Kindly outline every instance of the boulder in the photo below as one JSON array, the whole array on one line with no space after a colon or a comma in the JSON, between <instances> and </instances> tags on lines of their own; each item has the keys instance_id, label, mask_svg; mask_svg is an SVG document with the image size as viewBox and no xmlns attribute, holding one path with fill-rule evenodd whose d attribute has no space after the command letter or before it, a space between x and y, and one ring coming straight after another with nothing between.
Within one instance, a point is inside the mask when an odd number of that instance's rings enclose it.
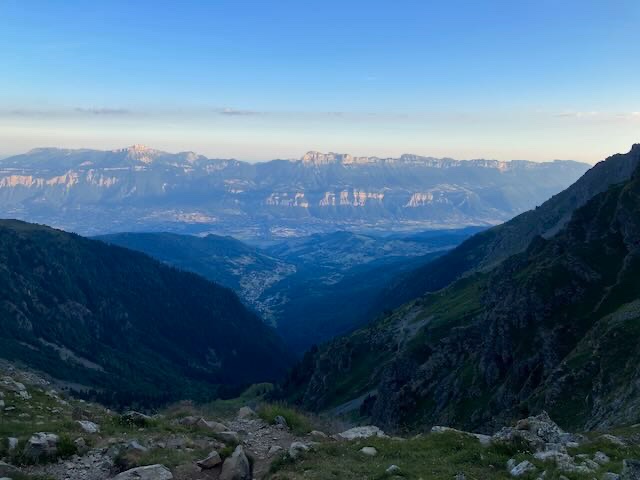
<instances>
[{"instance_id":1,"label":"boulder","mask_svg":"<svg viewBox=\"0 0 640 480\"><path fill-rule=\"evenodd\" d=\"M25 457L31 460L35 460L55 456L59 440L59 436L53 433L39 432L30 437L25 446L24 453Z\"/></svg>"},{"instance_id":2,"label":"boulder","mask_svg":"<svg viewBox=\"0 0 640 480\"><path fill-rule=\"evenodd\" d=\"M96 423L86 420L78 420L77 422L86 433L88 433L92 434L97 433L100 431L100 427Z\"/></svg>"},{"instance_id":3,"label":"boulder","mask_svg":"<svg viewBox=\"0 0 640 480\"><path fill-rule=\"evenodd\" d=\"M254 417L256 416L256 412L248 406L244 406L239 409L237 416L237 418L241 419L245 419Z\"/></svg>"},{"instance_id":4,"label":"boulder","mask_svg":"<svg viewBox=\"0 0 640 480\"><path fill-rule=\"evenodd\" d=\"M362 426L360 427L355 427L340 433L338 435L339 438L347 440L351 440L374 437L388 438L382 430L375 426Z\"/></svg>"},{"instance_id":5,"label":"boulder","mask_svg":"<svg viewBox=\"0 0 640 480\"><path fill-rule=\"evenodd\" d=\"M607 472L603 474L602 479L603 480L620 480L620 475L612 472Z\"/></svg>"},{"instance_id":6,"label":"boulder","mask_svg":"<svg viewBox=\"0 0 640 480\"><path fill-rule=\"evenodd\" d=\"M360 449L360 452L367 456L376 456L378 452L376 448L367 446Z\"/></svg>"},{"instance_id":7,"label":"boulder","mask_svg":"<svg viewBox=\"0 0 640 480\"><path fill-rule=\"evenodd\" d=\"M623 462L623 467L622 471L620 475L620 480L640 480L640 460L630 459L624 459Z\"/></svg>"},{"instance_id":8,"label":"boulder","mask_svg":"<svg viewBox=\"0 0 640 480\"><path fill-rule=\"evenodd\" d=\"M76 451L78 455L82 455L86 453L89 449L84 438L80 437L77 437L73 442L76 449Z\"/></svg>"},{"instance_id":9,"label":"boulder","mask_svg":"<svg viewBox=\"0 0 640 480\"><path fill-rule=\"evenodd\" d=\"M301 453L311 450L309 446L301 442L293 442L290 446L288 452L290 457L294 459L295 459L300 456Z\"/></svg>"},{"instance_id":10,"label":"boulder","mask_svg":"<svg viewBox=\"0 0 640 480\"><path fill-rule=\"evenodd\" d=\"M162 464L155 464L153 465L143 466L134 468L121 473L115 476L112 480L172 480L173 476L170 470Z\"/></svg>"},{"instance_id":11,"label":"boulder","mask_svg":"<svg viewBox=\"0 0 640 480\"><path fill-rule=\"evenodd\" d=\"M604 452L598 451L594 454L594 461L600 465L604 465L610 462L610 459L608 455L607 456Z\"/></svg>"},{"instance_id":12,"label":"boulder","mask_svg":"<svg viewBox=\"0 0 640 480\"><path fill-rule=\"evenodd\" d=\"M237 446L233 454L224 461L219 479L220 480L251 480L251 471L249 462L243 450L242 446Z\"/></svg>"},{"instance_id":13,"label":"boulder","mask_svg":"<svg viewBox=\"0 0 640 480\"><path fill-rule=\"evenodd\" d=\"M222 441L226 443L232 443L236 444L240 442L240 438L238 432L232 431L223 431L221 432L217 432L216 436Z\"/></svg>"},{"instance_id":14,"label":"boulder","mask_svg":"<svg viewBox=\"0 0 640 480\"><path fill-rule=\"evenodd\" d=\"M208 421L202 418L201 418L196 421L195 425L200 428L210 430L217 433L228 431L228 427L220 422L212 421Z\"/></svg>"},{"instance_id":15,"label":"boulder","mask_svg":"<svg viewBox=\"0 0 640 480\"><path fill-rule=\"evenodd\" d=\"M272 457L280 452L284 450L281 446L277 445L272 445L268 451L268 456L271 457Z\"/></svg>"},{"instance_id":16,"label":"boulder","mask_svg":"<svg viewBox=\"0 0 640 480\"><path fill-rule=\"evenodd\" d=\"M321 440L326 439L328 438L326 434L324 432L316 430L314 430L309 433L309 436L316 440Z\"/></svg>"},{"instance_id":17,"label":"boulder","mask_svg":"<svg viewBox=\"0 0 640 480\"><path fill-rule=\"evenodd\" d=\"M222 463L222 460L220 456L217 451L214 450L209 453L209 455L204 459L196 462L197 466L204 470L213 468Z\"/></svg>"},{"instance_id":18,"label":"boulder","mask_svg":"<svg viewBox=\"0 0 640 480\"><path fill-rule=\"evenodd\" d=\"M529 461L526 460L519 463L512 468L509 473L515 477L519 477L536 470L536 467Z\"/></svg>"},{"instance_id":19,"label":"boulder","mask_svg":"<svg viewBox=\"0 0 640 480\"><path fill-rule=\"evenodd\" d=\"M391 464L385 471L386 473L390 475L396 475L400 473L401 471L400 467L394 464Z\"/></svg>"},{"instance_id":20,"label":"boulder","mask_svg":"<svg viewBox=\"0 0 640 480\"><path fill-rule=\"evenodd\" d=\"M510 443L517 439L521 440L528 444L532 449L539 451L545 450L547 444L559 444L565 446L577 446L574 436L565 432L554 422L550 418L546 412L542 412L541 414L518 421L515 427L505 427L491 437L491 441L495 443Z\"/></svg>"}]
</instances>

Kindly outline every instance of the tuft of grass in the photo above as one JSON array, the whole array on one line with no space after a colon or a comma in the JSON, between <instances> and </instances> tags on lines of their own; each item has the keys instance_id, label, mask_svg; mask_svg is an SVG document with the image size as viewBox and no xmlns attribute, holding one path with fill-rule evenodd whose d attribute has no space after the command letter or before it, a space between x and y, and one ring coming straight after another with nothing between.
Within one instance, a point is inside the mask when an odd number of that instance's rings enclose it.
<instances>
[{"instance_id":1,"label":"tuft of grass","mask_svg":"<svg viewBox=\"0 0 640 480\"><path fill-rule=\"evenodd\" d=\"M303 435L309 433L313 428L311 420L305 415L299 411L284 404L280 403L265 403L260 406L257 412L258 416L268 423L275 424L275 419L278 415L284 417L288 425L292 432L298 435Z\"/></svg>"}]
</instances>

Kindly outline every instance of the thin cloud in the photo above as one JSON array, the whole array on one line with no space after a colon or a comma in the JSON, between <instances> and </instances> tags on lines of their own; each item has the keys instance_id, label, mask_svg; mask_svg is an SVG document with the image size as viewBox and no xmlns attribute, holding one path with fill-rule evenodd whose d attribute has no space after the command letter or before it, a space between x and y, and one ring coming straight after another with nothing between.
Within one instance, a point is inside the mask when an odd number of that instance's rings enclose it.
<instances>
[{"instance_id":1,"label":"thin cloud","mask_svg":"<svg viewBox=\"0 0 640 480\"><path fill-rule=\"evenodd\" d=\"M250 116L263 115L264 112L255 111L251 110L246 110L230 108L226 107L226 108L215 109L215 112L221 115L232 116Z\"/></svg>"},{"instance_id":2,"label":"thin cloud","mask_svg":"<svg viewBox=\"0 0 640 480\"><path fill-rule=\"evenodd\" d=\"M126 115L131 113L131 111L127 109L121 108L83 108L77 107L79 108L75 108L75 112L96 115Z\"/></svg>"}]
</instances>

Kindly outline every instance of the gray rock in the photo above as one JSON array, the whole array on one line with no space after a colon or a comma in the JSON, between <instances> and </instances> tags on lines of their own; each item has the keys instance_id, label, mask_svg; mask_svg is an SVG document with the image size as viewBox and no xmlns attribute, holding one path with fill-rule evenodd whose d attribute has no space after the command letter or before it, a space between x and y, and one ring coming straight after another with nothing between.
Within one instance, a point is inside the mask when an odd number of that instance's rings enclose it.
<instances>
[{"instance_id":1,"label":"gray rock","mask_svg":"<svg viewBox=\"0 0 640 480\"><path fill-rule=\"evenodd\" d=\"M284 450L281 446L277 445L272 445L268 451L268 456L271 457L272 457L280 452Z\"/></svg>"},{"instance_id":2,"label":"gray rock","mask_svg":"<svg viewBox=\"0 0 640 480\"><path fill-rule=\"evenodd\" d=\"M131 440L127 445L127 449L129 450L133 450L142 452L146 452L150 449L142 445L136 440Z\"/></svg>"},{"instance_id":3,"label":"gray rock","mask_svg":"<svg viewBox=\"0 0 640 480\"><path fill-rule=\"evenodd\" d=\"M228 427L220 422L212 421L208 421L202 418L201 418L196 421L195 425L200 428L210 430L217 433L228 431Z\"/></svg>"},{"instance_id":4,"label":"gray rock","mask_svg":"<svg viewBox=\"0 0 640 480\"><path fill-rule=\"evenodd\" d=\"M205 459L195 462L202 469L209 469L213 468L223 462L220 456L217 451L213 450L209 454Z\"/></svg>"},{"instance_id":5,"label":"gray rock","mask_svg":"<svg viewBox=\"0 0 640 480\"><path fill-rule=\"evenodd\" d=\"M314 430L309 433L309 436L315 439L316 440L321 440L326 439L328 438L326 434L324 432L316 430Z\"/></svg>"},{"instance_id":6,"label":"gray rock","mask_svg":"<svg viewBox=\"0 0 640 480\"><path fill-rule=\"evenodd\" d=\"M236 444L240 442L240 438L238 432L232 431L223 431L221 432L217 432L216 436L222 441L226 443L234 443Z\"/></svg>"},{"instance_id":7,"label":"gray rock","mask_svg":"<svg viewBox=\"0 0 640 480\"><path fill-rule=\"evenodd\" d=\"M620 475L612 472L607 472L603 474L602 479L603 480L620 480Z\"/></svg>"},{"instance_id":8,"label":"gray rock","mask_svg":"<svg viewBox=\"0 0 640 480\"><path fill-rule=\"evenodd\" d=\"M387 437L382 430L375 426L362 426L360 427L355 427L345 431L338 434L338 437L347 440L361 439L363 438L378 437L385 438Z\"/></svg>"},{"instance_id":9,"label":"gray rock","mask_svg":"<svg viewBox=\"0 0 640 480\"><path fill-rule=\"evenodd\" d=\"M594 461L601 465L604 465L610 462L610 458L604 452L598 451L594 454Z\"/></svg>"},{"instance_id":10,"label":"gray rock","mask_svg":"<svg viewBox=\"0 0 640 480\"><path fill-rule=\"evenodd\" d=\"M159 464L153 464L155 465L144 466L131 469L116 475L112 480L172 480L173 476L169 469L163 465Z\"/></svg>"},{"instance_id":11,"label":"gray rock","mask_svg":"<svg viewBox=\"0 0 640 480\"><path fill-rule=\"evenodd\" d=\"M609 434L604 434L600 436L600 438L609 442L617 446L622 446L622 447L626 446L626 442L620 438L616 436Z\"/></svg>"},{"instance_id":12,"label":"gray rock","mask_svg":"<svg viewBox=\"0 0 640 480\"><path fill-rule=\"evenodd\" d=\"M7 447L9 452L12 452L16 450L18 446L18 438L14 437L8 437L7 440Z\"/></svg>"},{"instance_id":13,"label":"gray rock","mask_svg":"<svg viewBox=\"0 0 640 480\"><path fill-rule=\"evenodd\" d=\"M367 446L360 449L360 452L368 456L376 456L378 453L377 449L373 447L369 447Z\"/></svg>"},{"instance_id":14,"label":"gray rock","mask_svg":"<svg viewBox=\"0 0 640 480\"><path fill-rule=\"evenodd\" d=\"M59 436L53 433L39 432L30 437L25 446L24 453L25 457L31 460L37 460L43 458L55 456L57 452L57 447L59 440Z\"/></svg>"},{"instance_id":15,"label":"gray rock","mask_svg":"<svg viewBox=\"0 0 640 480\"><path fill-rule=\"evenodd\" d=\"M242 446L237 446L233 454L224 461L219 479L220 480L251 480L251 471L249 462L243 450Z\"/></svg>"},{"instance_id":16,"label":"gray rock","mask_svg":"<svg viewBox=\"0 0 640 480\"><path fill-rule=\"evenodd\" d=\"M88 451L88 447L84 438L80 437L78 437L73 442L77 452L80 455L82 455Z\"/></svg>"},{"instance_id":17,"label":"gray rock","mask_svg":"<svg viewBox=\"0 0 640 480\"><path fill-rule=\"evenodd\" d=\"M288 452L290 457L294 459L298 458L301 453L311 450L309 446L301 442L293 442L290 446Z\"/></svg>"},{"instance_id":18,"label":"gray rock","mask_svg":"<svg viewBox=\"0 0 640 480\"><path fill-rule=\"evenodd\" d=\"M99 425L93 422L86 420L78 420L77 422L86 433L95 434L93 433L97 433L101 430L100 429Z\"/></svg>"},{"instance_id":19,"label":"gray rock","mask_svg":"<svg viewBox=\"0 0 640 480\"><path fill-rule=\"evenodd\" d=\"M244 406L239 409L237 416L237 418L241 419L245 419L254 417L257 415L256 414L254 410L247 406Z\"/></svg>"},{"instance_id":20,"label":"gray rock","mask_svg":"<svg viewBox=\"0 0 640 480\"><path fill-rule=\"evenodd\" d=\"M624 459L623 462L623 468L620 476L620 480L640 480L640 460L630 459Z\"/></svg>"},{"instance_id":21,"label":"gray rock","mask_svg":"<svg viewBox=\"0 0 640 480\"><path fill-rule=\"evenodd\" d=\"M284 429L289 429L289 426L287 421L283 416L279 415L274 418L274 424L278 427Z\"/></svg>"},{"instance_id":22,"label":"gray rock","mask_svg":"<svg viewBox=\"0 0 640 480\"><path fill-rule=\"evenodd\" d=\"M527 460L524 460L511 469L509 473L515 477L519 477L528 473L535 471L536 467L532 463Z\"/></svg>"}]
</instances>

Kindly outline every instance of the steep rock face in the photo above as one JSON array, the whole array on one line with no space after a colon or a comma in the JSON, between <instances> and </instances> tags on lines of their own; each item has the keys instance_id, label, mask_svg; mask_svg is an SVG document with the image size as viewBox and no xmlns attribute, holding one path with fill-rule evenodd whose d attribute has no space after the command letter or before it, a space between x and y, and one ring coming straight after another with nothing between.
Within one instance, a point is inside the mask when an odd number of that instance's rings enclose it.
<instances>
[{"instance_id":1,"label":"steep rock face","mask_svg":"<svg viewBox=\"0 0 640 480\"><path fill-rule=\"evenodd\" d=\"M545 408L563 424L591 428L634 421L640 412L640 397L635 386L640 378L640 282L640 170L629 180L598 194L575 212L570 222L553 238L536 237L525 251L509 258L492 271L468 276L439 292L425 295L376 323L308 354L292 375L287 386L290 397L315 410L354 405L380 425L402 429L437 424L489 429L504 421Z\"/></svg>"},{"instance_id":2,"label":"steep rock face","mask_svg":"<svg viewBox=\"0 0 640 480\"><path fill-rule=\"evenodd\" d=\"M45 227L16 221L0 221L0 353L5 357L45 371L80 388L97 390L103 400L111 402L144 401L151 403L183 398L213 395L222 386L235 386L278 378L286 369L290 358L275 333L256 316L246 309L232 292L193 274L178 271L142 254Z\"/></svg>"},{"instance_id":3,"label":"steep rock face","mask_svg":"<svg viewBox=\"0 0 640 480\"><path fill-rule=\"evenodd\" d=\"M439 290L458 278L475 271L488 271L510 256L525 250L535 236L550 238L564 227L575 210L583 205L596 195L606 190L612 185L628 180L640 163L640 145L634 145L628 154L617 154L597 164L567 189L549 199L540 206L524 213L504 223L472 237L446 255L403 276L397 278L380 297L372 312L396 307L425 293Z\"/></svg>"},{"instance_id":4,"label":"steep rock face","mask_svg":"<svg viewBox=\"0 0 640 480\"><path fill-rule=\"evenodd\" d=\"M188 152L172 154L137 145L129 148L110 151L39 149L0 161L0 214L32 221L45 221L76 232L94 234L130 230L207 231L211 229L241 237L281 237L349 229L371 230L445 228L473 225L494 225L542 202L578 178L589 166L577 162L559 161L541 164L520 161L502 162L483 160L462 161L405 155L399 158L353 157L347 154L309 152L299 161L277 160L255 164L229 160L211 159Z\"/></svg>"}]
</instances>

